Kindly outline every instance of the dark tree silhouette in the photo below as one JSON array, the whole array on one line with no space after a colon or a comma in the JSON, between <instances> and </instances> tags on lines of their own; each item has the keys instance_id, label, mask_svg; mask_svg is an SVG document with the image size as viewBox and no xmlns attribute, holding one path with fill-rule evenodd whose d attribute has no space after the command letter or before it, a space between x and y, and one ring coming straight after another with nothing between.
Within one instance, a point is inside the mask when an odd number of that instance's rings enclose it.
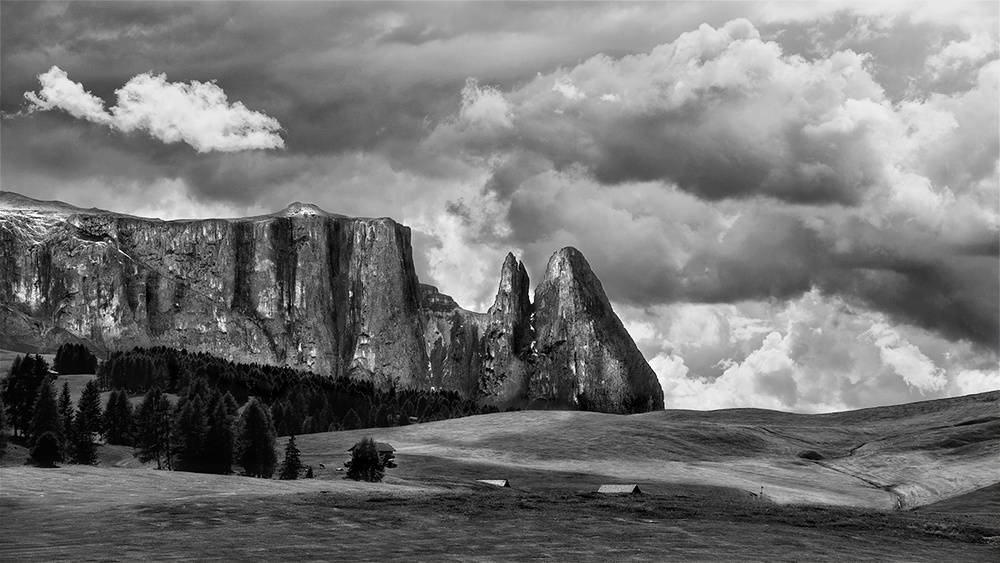
<instances>
[{"instance_id":1,"label":"dark tree silhouette","mask_svg":"<svg viewBox=\"0 0 1000 563\"><path fill-rule=\"evenodd\" d=\"M232 472L232 467L234 451L234 445L233 422L227 411L224 399L220 396L215 402L214 408L210 410L207 417L208 429L205 439L205 470L213 473L228 474Z\"/></svg>"},{"instance_id":2,"label":"dark tree silhouette","mask_svg":"<svg viewBox=\"0 0 1000 563\"><path fill-rule=\"evenodd\" d=\"M73 404L71 398L68 382L64 381L58 402L58 411L62 421L63 427L67 432L73 428Z\"/></svg>"},{"instance_id":3,"label":"dark tree silhouette","mask_svg":"<svg viewBox=\"0 0 1000 563\"><path fill-rule=\"evenodd\" d=\"M56 461L63 461L62 449L59 438L54 432L48 431L38 436L30 451L31 460L37 465L41 467L54 467Z\"/></svg>"},{"instance_id":4,"label":"dark tree silhouette","mask_svg":"<svg viewBox=\"0 0 1000 563\"><path fill-rule=\"evenodd\" d=\"M279 478L283 480L294 480L298 479L298 475L302 467L300 457L300 453L295 443L295 437L293 434L289 439L286 445L285 454Z\"/></svg>"},{"instance_id":5,"label":"dark tree silhouette","mask_svg":"<svg viewBox=\"0 0 1000 563\"><path fill-rule=\"evenodd\" d=\"M133 444L133 416L132 409L125 391L118 389L112 391L103 415L103 429L107 443L112 444L129 446Z\"/></svg>"},{"instance_id":6,"label":"dark tree silhouette","mask_svg":"<svg viewBox=\"0 0 1000 563\"><path fill-rule=\"evenodd\" d=\"M52 432L58 438L60 449L63 445L65 436L61 418L59 415L51 382L45 380L38 388L36 392L36 398L32 412L32 416L29 431L29 447L33 447L41 435L48 432Z\"/></svg>"},{"instance_id":7,"label":"dark tree silhouette","mask_svg":"<svg viewBox=\"0 0 1000 563\"><path fill-rule=\"evenodd\" d=\"M13 436L27 436L39 385L48 377L48 363L38 355L27 355L22 357L17 355L12 363L8 377L4 379L2 392L0 393L7 407L9 420L13 428Z\"/></svg>"},{"instance_id":8,"label":"dark tree silhouette","mask_svg":"<svg viewBox=\"0 0 1000 563\"><path fill-rule=\"evenodd\" d=\"M378 482L382 480L386 467L395 467L391 455L382 456L378 453L376 444L372 438L368 437L355 444L351 451L351 459L344 464L347 471L346 478L371 482Z\"/></svg>"},{"instance_id":9,"label":"dark tree silhouette","mask_svg":"<svg viewBox=\"0 0 1000 563\"><path fill-rule=\"evenodd\" d=\"M6 420L5 405L0 397L0 453L6 450L7 442L7 429Z\"/></svg>"},{"instance_id":10,"label":"dark tree silhouette","mask_svg":"<svg viewBox=\"0 0 1000 563\"><path fill-rule=\"evenodd\" d=\"M62 375L69 374L92 374L97 372L97 357L85 346L78 343L65 343L58 348L54 360L53 369Z\"/></svg>"},{"instance_id":11,"label":"dark tree silhouette","mask_svg":"<svg viewBox=\"0 0 1000 563\"><path fill-rule=\"evenodd\" d=\"M89 380L85 386L81 394L77 407L79 413L83 413L87 421L90 432L96 434L101 434L102 430L102 409L100 395L100 391L96 380Z\"/></svg>"},{"instance_id":12,"label":"dark tree silhouette","mask_svg":"<svg viewBox=\"0 0 1000 563\"><path fill-rule=\"evenodd\" d=\"M88 419L86 411L78 410L74 418L72 429L70 433L70 459L74 464L89 465L94 465L97 461L97 446L94 440L94 434L91 430L92 425Z\"/></svg>"},{"instance_id":13,"label":"dark tree silhouette","mask_svg":"<svg viewBox=\"0 0 1000 563\"><path fill-rule=\"evenodd\" d=\"M172 461L169 451L171 419L170 414L170 404L166 396L157 386L147 392L136 413L136 457L144 463L151 461L155 459L157 463L157 469L163 469L163 459L166 458L167 467L171 469Z\"/></svg>"},{"instance_id":14,"label":"dark tree silhouette","mask_svg":"<svg viewBox=\"0 0 1000 563\"><path fill-rule=\"evenodd\" d=\"M204 452L205 440L208 433L208 421L205 412L205 407L200 396L196 395L177 405L173 420L172 439L171 446L176 459L176 469L183 471L204 471Z\"/></svg>"},{"instance_id":15,"label":"dark tree silhouette","mask_svg":"<svg viewBox=\"0 0 1000 563\"><path fill-rule=\"evenodd\" d=\"M251 398L240 417L237 457L248 476L269 478L273 475L277 459L275 451L275 432L269 409L263 405L255 398Z\"/></svg>"}]
</instances>

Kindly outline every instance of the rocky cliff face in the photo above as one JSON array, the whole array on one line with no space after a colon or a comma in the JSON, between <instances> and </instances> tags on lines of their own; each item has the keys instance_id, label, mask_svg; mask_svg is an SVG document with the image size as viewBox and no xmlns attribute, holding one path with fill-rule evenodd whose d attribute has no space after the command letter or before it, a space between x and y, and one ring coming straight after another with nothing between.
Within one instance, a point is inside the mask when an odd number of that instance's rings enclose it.
<instances>
[{"instance_id":1,"label":"rocky cliff face","mask_svg":"<svg viewBox=\"0 0 1000 563\"><path fill-rule=\"evenodd\" d=\"M503 263L496 300L486 313L467 312L432 286L419 284L413 266L409 229L389 219L358 219L329 214L311 205L295 204L276 214L240 219L165 221L77 208L56 202L41 202L7 192L0 194L0 313L0 345L18 348L52 348L72 338L102 349L163 345L205 351L236 360L295 366L333 375L365 378L378 384L455 390L464 396L499 405L574 407L611 412L636 412L661 408L664 400L656 378L615 314L599 282L580 252L568 247L554 254L531 303L526 269L511 253Z\"/></svg>"},{"instance_id":2,"label":"rocky cliff face","mask_svg":"<svg viewBox=\"0 0 1000 563\"><path fill-rule=\"evenodd\" d=\"M277 214L236 220L159 221L36 201L5 192L0 200L3 280L0 295L6 321L0 339L42 344L67 332L105 349L160 344L206 351L244 361L293 365L337 375L348 373L384 384L394 380L403 385L422 387L428 385L426 352L423 342L417 279L413 269L409 229L388 219L356 219L328 214L312 206L296 204Z\"/></svg>"},{"instance_id":3,"label":"rocky cliff face","mask_svg":"<svg viewBox=\"0 0 1000 563\"><path fill-rule=\"evenodd\" d=\"M535 290L534 319L536 358L529 385L529 396L559 404L576 404L582 408L604 412L641 412L663 408L663 394L656 377L613 310L600 282L581 253L568 246L555 254L549 260L543 280Z\"/></svg>"},{"instance_id":4,"label":"rocky cliff face","mask_svg":"<svg viewBox=\"0 0 1000 563\"><path fill-rule=\"evenodd\" d=\"M583 256L575 249L567 247L557 252L550 260L542 283L536 288L534 304L529 301L529 281L525 268L510 253L502 266L497 298L485 316L460 309L450 297L440 294L435 287L424 286L423 302L432 372L436 382L499 406L509 405L581 408L616 413L641 412L663 408L663 395L657 379L613 310L600 282Z\"/></svg>"}]
</instances>

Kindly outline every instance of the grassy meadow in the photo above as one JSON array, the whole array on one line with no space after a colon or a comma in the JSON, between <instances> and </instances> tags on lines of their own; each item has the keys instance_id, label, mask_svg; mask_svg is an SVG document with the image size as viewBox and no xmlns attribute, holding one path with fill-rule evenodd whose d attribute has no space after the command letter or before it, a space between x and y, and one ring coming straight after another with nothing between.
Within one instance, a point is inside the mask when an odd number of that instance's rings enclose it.
<instances>
[{"instance_id":1,"label":"grassy meadow","mask_svg":"<svg viewBox=\"0 0 1000 563\"><path fill-rule=\"evenodd\" d=\"M314 467L315 479L285 481L164 471L136 461L127 447L101 445L98 465L41 469L26 465L27 451L14 443L0 459L0 562L13 561L583 561L996 561L1000 556L1000 411L1000 391L946 400L823 415L799 415L748 408L709 412L667 411L628 416L562 411L508 412L399 427L303 435L296 438L303 463ZM366 435L395 446L397 466L378 484L345 481L341 468L350 446ZM604 483L638 483L643 495L609 496L594 493ZM76 398L89 376L64 376ZM478 479L509 479L509 490L479 483Z\"/></svg>"}]
</instances>

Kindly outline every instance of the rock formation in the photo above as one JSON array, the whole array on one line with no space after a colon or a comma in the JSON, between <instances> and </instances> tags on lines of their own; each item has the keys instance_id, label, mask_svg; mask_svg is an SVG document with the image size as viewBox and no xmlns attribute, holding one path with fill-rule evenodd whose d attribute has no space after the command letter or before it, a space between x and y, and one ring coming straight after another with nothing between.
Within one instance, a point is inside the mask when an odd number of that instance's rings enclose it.
<instances>
[{"instance_id":1,"label":"rock formation","mask_svg":"<svg viewBox=\"0 0 1000 563\"><path fill-rule=\"evenodd\" d=\"M135 346L164 345L208 352L235 360L296 366L321 373L370 379L378 384L454 390L467 397L498 405L574 407L611 412L636 412L661 408L664 400L657 380L614 312L596 276L579 251L567 247L554 255L531 303L526 268L510 253L503 264L496 300L486 313L467 312L432 286L419 284L413 266L409 229L389 219L352 218L329 214L312 205L294 204L276 214L238 219L162 221L39 201L7 192L0 194L0 313L0 345L22 349L53 349L65 340L80 340L97 349L120 349Z\"/></svg>"},{"instance_id":2,"label":"rock formation","mask_svg":"<svg viewBox=\"0 0 1000 563\"><path fill-rule=\"evenodd\" d=\"M502 266L497 298L486 315L463 310L450 298L430 286L423 286L423 305L434 380L447 387L462 390L466 395L502 406L509 405L584 409L618 413L641 412L663 408L663 394L656 377L613 310L600 282L579 250L567 247L554 254L550 260L542 283L536 288L534 304L529 301L529 280L524 266L510 253Z\"/></svg>"},{"instance_id":3,"label":"rock formation","mask_svg":"<svg viewBox=\"0 0 1000 563\"><path fill-rule=\"evenodd\" d=\"M600 282L581 253L573 247L566 247L554 254L549 260L543 280L536 289L534 302L535 362L529 385L529 395L537 400L547 400L559 404L574 404L586 409L604 412L640 412L663 408L663 394L656 376L613 310Z\"/></svg>"},{"instance_id":4,"label":"rock formation","mask_svg":"<svg viewBox=\"0 0 1000 563\"><path fill-rule=\"evenodd\" d=\"M159 344L205 351L243 361L292 365L340 376L348 372L386 385L393 380L403 385L422 387L428 385L417 281L412 262L409 229L389 219L357 219L328 214L311 205L294 204L277 214L234 220L164 221L78 208L54 202L39 202L8 192L0 195L0 247L4 280L0 289L4 317L3 340L50 347L67 332L103 349Z\"/></svg>"}]
</instances>

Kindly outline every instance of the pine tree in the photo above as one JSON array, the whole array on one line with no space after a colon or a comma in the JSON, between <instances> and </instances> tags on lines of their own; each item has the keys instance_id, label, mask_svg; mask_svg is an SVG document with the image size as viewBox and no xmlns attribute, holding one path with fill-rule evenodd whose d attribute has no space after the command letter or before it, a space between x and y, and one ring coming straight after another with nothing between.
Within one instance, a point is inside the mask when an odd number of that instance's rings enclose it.
<instances>
[{"instance_id":1,"label":"pine tree","mask_svg":"<svg viewBox=\"0 0 1000 563\"><path fill-rule=\"evenodd\" d=\"M286 446L285 455L280 474L279 479L284 480L296 480L300 471L302 466L300 458L300 453L295 443L295 437L293 434L289 439Z\"/></svg>"},{"instance_id":2,"label":"pine tree","mask_svg":"<svg viewBox=\"0 0 1000 563\"><path fill-rule=\"evenodd\" d=\"M220 398L208 415L208 429L204 443L206 470L214 473L227 474L231 473L234 453L234 442L233 425L226 408L225 400Z\"/></svg>"},{"instance_id":3,"label":"pine tree","mask_svg":"<svg viewBox=\"0 0 1000 563\"><path fill-rule=\"evenodd\" d=\"M29 446L34 446L41 435L48 432L54 433L61 448L64 443L64 431L62 425L62 420L59 415L52 385L49 381L44 381L37 389L29 431Z\"/></svg>"},{"instance_id":4,"label":"pine tree","mask_svg":"<svg viewBox=\"0 0 1000 563\"><path fill-rule=\"evenodd\" d=\"M206 436L208 432L208 423L204 405L201 397L196 395L192 398L187 398L183 405L179 403L174 415L172 432L173 440L171 446L176 459L176 469L184 471L204 471L204 449Z\"/></svg>"},{"instance_id":5,"label":"pine tree","mask_svg":"<svg viewBox=\"0 0 1000 563\"><path fill-rule=\"evenodd\" d=\"M63 460L62 449L59 438L54 432L48 431L38 436L30 451L31 460L36 464L42 467L54 467L54 462Z\"/></svg>"},{"instance_id":6,"label":"pine tree","mask_svg":"<svg viewBox=\"0 0 1000 563\"><path fill-rule=\"evenodd\" d=\"M83 412L86 419L91 433L98 434L102 433L102 411L100 393L96 380L89 380L85 386L81 394L77 407L78 413Z\"/></svg>"},{"instance_id":7,"label":"pine tree","mask_svg":"<svg viewBox=\"0 0 1000 563\"><path fill-rule=\"evenodd\" d=\"M7 407L9 420L12 426L14 436L26 436L32 418L33 406L37 396L38 386L47 378L47 364L38 356L25 355L27 356L16 356L11 366L9 376L3 380L3 388L0 394Z\"/></svg>"},{"instance_id":8,"label":"pine tree","mask_svg":"<svg viewBox=\"0 0 1000 563\"><path fill-rule=\"evenodd\" d=\"M240 418L237 458L245 470L246 474L255 477L271 478L277 462L275 450L275 431L269 409L255 397L250 399Z\"/></svg>"},{"instance_id":9,"label":"pine tree","mask_svg":"<svg viewBox=\"0 0 1000 563\"><path fill-rule=\"evenodd\" d=\"M347 478L372 482L377 482L382 480L387 463L385 458L378 453L376 444L372 438L368 437L361 440L351 448L351 459L344 464L347 471Z\"/></svg>"},{"instance_id":10,"label":"pine tree","mask_svg":"<svg viewBox=\"0 0 1000 563\"><path fill-rule=\"evenodd\" d=\"M70 458L73 463L84 465L94 465L97 461L97 446L94 440L94 435L91 429L92 425L88 419L85 411L78 409L74 419L70 440Z\"/></svg>"},{"instance_id":11,"label":"pine tree","mask_svg":"<svg viewBox=\"0 0 1000 563\"><path fill-rule=\"evenodd\" d=\"M119 445L132 445L133 423L133 413L125 390L117 389L111 393L103 415L103 428L107 443Z\"/></svg>"},{"instance_id":12,"label":"pine tree","mask_svg":"<svg viewBox=\"0 0 1000 563\"><path fill-rule=\"evenodd\" d=\"M58 403L58 411L65 431L68 431L73 428L73 406L70 394L68 383L64 381Z\"/></svg>"},{"instance_id":13,"label":"pine tree","mask_svg":"<svg viewBox=\"0 0 1000 563\"><path fill-rule=\"evenodd\" d=\"M0 452L6 451L7 441L7 433L6 416L5 407L1 397L0 400Z\"/></svg>"},{"instance_id":14,"label":"pine tree","mask_svg":"<svg viewBox=\"0 0 1000 563\"><path fill-rule=\"evenodd\" d=\"M136 445L138 450L135 454L138 459L144 463L151 461L155 459L157 463L157 469L162 469L165 456L168 468L172 468L171 458L169 450L171 431L170 403L159 387L153 387L146 394L136 413Z\"/></svg>"}]
</instances>

